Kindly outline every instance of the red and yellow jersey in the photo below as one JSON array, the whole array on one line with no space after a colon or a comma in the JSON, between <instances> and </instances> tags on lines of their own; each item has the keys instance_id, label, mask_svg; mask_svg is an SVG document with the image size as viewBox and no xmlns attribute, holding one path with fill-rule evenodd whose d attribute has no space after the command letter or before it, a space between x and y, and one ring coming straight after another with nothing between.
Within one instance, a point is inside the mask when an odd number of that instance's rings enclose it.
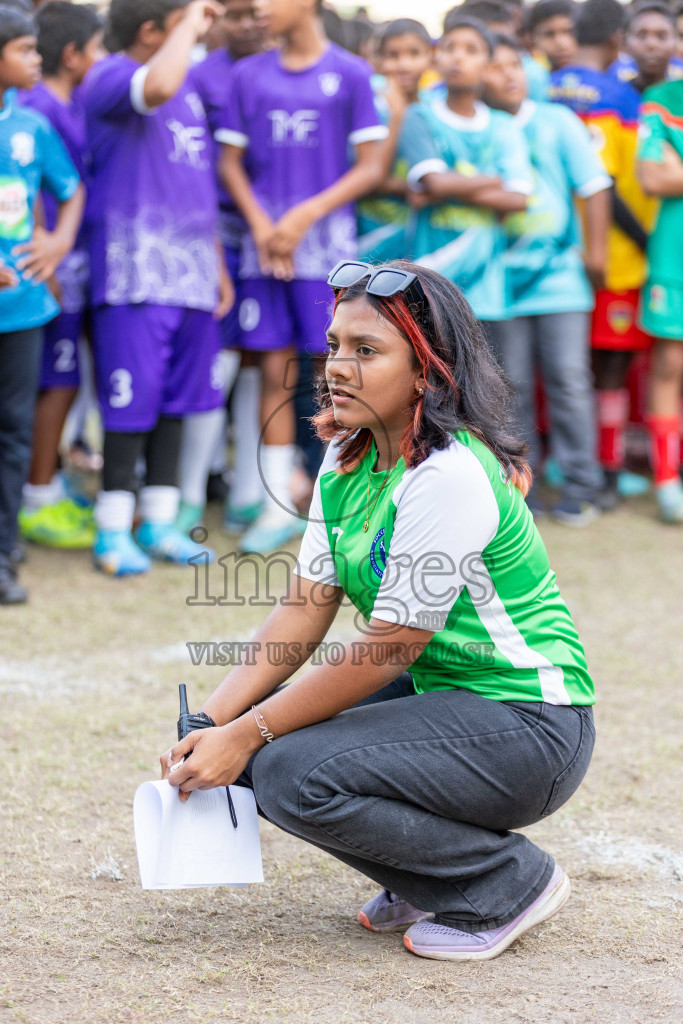
<instances>
[{"instance_id":1,"label":"red and yellow jersey","mask_svg":"<svg viewBox=\"0 0 683 1024\"><path fill-rule=\"evenodd\" d=\"M632 85L618 81L614 76L589 68L576 66L562 69L551 75L551 95L553 100L567 105L581 117L589 130L607 171L613 179L616 192L645 231L651 231L657 212L657 200L645 196L636 176L636 158L638 115L640 95ZM638 245L613 223L609 232L606 286L609 290L619 291L639 288L645 279L646 267L645 255Z\"/></svg>"}]
</instances>

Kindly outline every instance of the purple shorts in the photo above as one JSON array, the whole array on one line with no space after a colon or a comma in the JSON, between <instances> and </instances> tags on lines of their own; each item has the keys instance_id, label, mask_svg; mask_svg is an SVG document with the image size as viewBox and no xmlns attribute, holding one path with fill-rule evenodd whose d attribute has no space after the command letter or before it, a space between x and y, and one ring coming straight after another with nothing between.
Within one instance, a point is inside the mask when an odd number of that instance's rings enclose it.
<instances>
[{"instance_id":1,"label":"purple shorts","mask_svg":"<svg viewBox=\"0 0 683 1024\"><path fill-rule=\"evenodd\" d=\"M63 313L46 325L45 329L39 390L43 391L61 389L78 389L80 382L79 359L79 341L82 333L85 313L83 311L76 313Z\"/></svg>"},{"instance_id":2,"label":"purple shorts","mask_svg":"<svg viewBox=\"0 0 683 1024\"><path fill-rule=\"evenodd\" d=\"M286 282L268 278L244 280L241 285L240 301L237 305L240 331L239 348L252 351L273 351L294 345L300 352L312 355L324 352L327 344L326 333L331 321L332 291L324 281L298 280Z\"/></svg>"},{"instance_id":3,"label":"purple shorts","mask_svg":"<svg viewBox=\"0 0 683 1024\"><path fill-rule=\"evenodd\" d=\"M116 432L147 432L153 429L160 416L180 417L217 408L223 403L219 353L221 337L212 313L170 306L141 304L130 306L101 306L94 309L93 320L97 388L105 430Z\"/></svg>"}]
</instances>

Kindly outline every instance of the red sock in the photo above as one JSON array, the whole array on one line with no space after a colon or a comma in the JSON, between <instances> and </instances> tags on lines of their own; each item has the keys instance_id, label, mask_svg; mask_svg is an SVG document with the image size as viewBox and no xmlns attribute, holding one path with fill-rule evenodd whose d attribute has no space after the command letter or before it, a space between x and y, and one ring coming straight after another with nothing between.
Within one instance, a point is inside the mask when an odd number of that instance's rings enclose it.
<instances>
[{"instance_id":1,"label":"red sock","mask_svg":"<svg viewBox=\"0 0 683 1024\"><path fill-rule=\"evenodd\" d=\"M598 446L598 458L605 470L616 471L622 468L624 460L624 434L629 415L630 397L627 388L609 390L597 390Z\"/></svg>"},{"instance_id":2,"label":"red sock","mask_svg":"<svg viewBox=\"0 0 683 1024\"><path fill-rule=\"evenodd\" d=\"M651 439L651 453L655 484L659 485L679 478L680 456L681 452L680 435L680 418L676 416L660 416L650 415L648 422Z\"/></svg>"}]
</instances>

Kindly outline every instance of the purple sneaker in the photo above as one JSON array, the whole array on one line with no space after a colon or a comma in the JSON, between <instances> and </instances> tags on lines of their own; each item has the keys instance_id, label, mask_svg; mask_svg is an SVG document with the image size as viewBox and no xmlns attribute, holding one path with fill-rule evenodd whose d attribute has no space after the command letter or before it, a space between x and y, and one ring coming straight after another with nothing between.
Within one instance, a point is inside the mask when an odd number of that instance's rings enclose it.
<instances>
[{"instance_id":1,"label":"purple sneaker","mask_svg":"<svg viewBox=\"0 0 683 1024\"><path fill-rule=\"evenodd\" d=\"M423 921L410 927L403 937L407 949L419 956L441 960L483 960L495 958L526 931L556 914L565 904L569 898L571 888L569 878L560 867L556 866L550 882L536 900L511 922L499 928L475 933L468 933L430 921Z\"/></svg>"},{"instance_id":2,"label":"purple sneaker","mask_svg":"<svg viewBox=\"0 0 683 1024\"><path fill-rule=\"evenodd\" d=\"M430 916L427 912L421 911L385 890L366 903L358 914L357 919L366 928L374 932L383 933L404 930L407 926Z\"/></svg>"}]
</instances>

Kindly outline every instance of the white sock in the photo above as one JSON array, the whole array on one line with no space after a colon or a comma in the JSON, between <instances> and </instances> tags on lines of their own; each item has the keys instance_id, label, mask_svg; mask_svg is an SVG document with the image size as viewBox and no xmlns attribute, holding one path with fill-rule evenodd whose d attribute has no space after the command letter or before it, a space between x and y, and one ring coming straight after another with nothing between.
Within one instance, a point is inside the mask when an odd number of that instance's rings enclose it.
<instances>
[{"instance_id":1,"label":"white sock","mask_svg":"<svg viewBox=\"0 0 683 1024\"><path fill-rule=\"evenodd\" d=\"M138 505L141 518L145 522L164 525L172 524L177 516L180 497L180 492L178 488L170 486L146 486L140 490Z\"/></svg>"},{"instance_id":2,"label":"white sock","mask_svg":"<svg viewBox=\"0 0 683 1024\"><path fill-rule=\"evenodd\" d=\"M48 485L33 485L27 482L23 488L23 506L29 512L34 512L45 506L55 504L66 497L66 493L61 475L56 473Z\"/></svg>"},{"instance_id":3,"label":"white sock","mask_svg":"<svg viewBox=\"0 0 683 1024\"><path fill-rule=\"evenodd\" d=\"M261 466L265 483L267 486L265 512L270 518L277 518L290 519L290 512L296 515L289 488L295 464L296 447L293 443L284 445L263 445L261 449Z\"/></svg>"},{"instance_id":4,"label":"white sock","mask_svg":"<svg viewBox=\"0 0 683 1024\"><path fill-rule=\"evenodd\" d=\"M233 507L241 507L257 503L264 499L264 488L259 472L258 457L260 426L261 372L259 367L245 367L240 371L233 398L233 433L235 453L230 502Z\"/></svg>"},{"instance_id":5,"label":"white sock","mask_svg":"<svg viewBox=\"0 0 683 1024\"><path fill-rule=\"evenodd\" d=\"M224 406L217 409L188 416L183 420L179 465L180 492L183 501L192 505L204 507L206 503L206 493L207 481L216 448L221 438L225 439L226 419L226 410Z\"/></svg>"},{"instance_id":6,"label":"white sock","mask_svg":"<svg viewBox=\"0 0 683 1024\"><path fill-rule=\"evenodd\" d=\"M102 491L98 494L94 512L95 521L99 531L131 531L133 522L135 507L135 496L132 492L121 490L117 491Z\"/></svg>"}]
</instances>

